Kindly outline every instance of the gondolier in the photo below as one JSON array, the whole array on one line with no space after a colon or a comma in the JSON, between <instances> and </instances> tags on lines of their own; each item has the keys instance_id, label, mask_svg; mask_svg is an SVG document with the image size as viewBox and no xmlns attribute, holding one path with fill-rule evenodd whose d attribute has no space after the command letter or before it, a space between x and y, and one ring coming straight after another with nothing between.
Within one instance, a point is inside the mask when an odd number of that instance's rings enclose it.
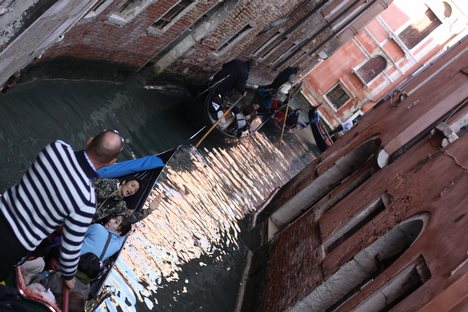
<instances>
[{"instance_id":1,"label":"gondolier","mask_svg":"<svg viewBox=\"0 0 468 312\"><path fill-rule=\"evenodd\" d=\"M213 88L212 93L214 94L218 94L222 97L226 96L229 92L233 90L237 90L240 94L245 95L246 93L246 84L249 76L249 72L254 65L254 60L250 60L244 61L237 59L231 61L222 65L222 69L215 74L210 84Z\"/></svg>"},{"instance_id":2,"label":"gondolier","mask_svg":"<svg viewBox=\"0 0 468 312\"><path fill-rule=\"evenodd\" d=\"M115 130L104 130L95 137L88 140L86 150L74 152L71 146L62 141L55 141L44 148L18 184L5 191L0 202L0 243L4 250L9 250L0 259L0 279L3 280L8 273L22 258L40 244L42 240L59 226L63 224L64 232L61 242L59 259L65 284L72 289L74 285L74 276L76 272L82 240L95 212L96 204L95 194L90 180L97 176L96 169L112 164L123 147L124 141Z\"/></svg>"}]
</instances>

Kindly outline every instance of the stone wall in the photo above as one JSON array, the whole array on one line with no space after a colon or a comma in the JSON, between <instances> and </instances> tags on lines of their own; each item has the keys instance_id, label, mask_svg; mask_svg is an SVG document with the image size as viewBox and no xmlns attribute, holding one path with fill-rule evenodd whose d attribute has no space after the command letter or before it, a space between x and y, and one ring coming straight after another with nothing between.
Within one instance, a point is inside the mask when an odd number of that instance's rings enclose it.
<instances>
[{"instance_id":1,"label":"stone wall","mask_svg":"<svg viewBox=\"0 0 468 312\"><path fill-rule=\"evenodd\" d=\"M257 218L256 230L267 231L261 235L270 239L257 244L263 260L260 265L253 246L255 270L251 270L246 288L257 297L257 311L379 311L386 308L395 311L463 311L468 296L462 290L468 279L468 270L465 247L468 242L466 234L468 201L464 190L468 182L468 159L466 130L468 121L468 84L464 67L468 60L468 43L465 39L419 75L406 82L401 92L406 96L387 100L369 112L348 134L341 138L314 162L284 187ZM251 311L248 301L253 299L247 295L243 311ZM441 297L452 299L441 308Z\"/></svg>"}]
</instances>

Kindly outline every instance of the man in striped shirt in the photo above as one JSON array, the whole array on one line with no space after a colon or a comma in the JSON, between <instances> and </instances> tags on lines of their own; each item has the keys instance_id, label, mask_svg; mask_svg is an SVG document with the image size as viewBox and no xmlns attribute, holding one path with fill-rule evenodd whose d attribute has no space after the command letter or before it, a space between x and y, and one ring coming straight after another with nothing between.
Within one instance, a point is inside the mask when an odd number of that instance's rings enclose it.
<instances>
[{"instance_id":1,"label":"man in striped shirt","mask_svg":"<svg viewBox=\"0 0 468 312\"><path fill-rule=\"evenodd\" d=\"M74 277L79 259L80 250L84 236L95 212L96 206L95 192L90 180L97 177L96 170L100 168L114 163L125 142L115 130L105 130L87 141L87 149L76 152L72 150L71 146L62 141L56 141L47 146L40 152L31 166L18 184L5 191L0 200L0 246L4 252L0 260L0 282L20 260L39 245L41 241L58 227L63 225L63 234L61 242L59 259L65 285L71 289L75 283Z\"/></svg>"}]
</instances>

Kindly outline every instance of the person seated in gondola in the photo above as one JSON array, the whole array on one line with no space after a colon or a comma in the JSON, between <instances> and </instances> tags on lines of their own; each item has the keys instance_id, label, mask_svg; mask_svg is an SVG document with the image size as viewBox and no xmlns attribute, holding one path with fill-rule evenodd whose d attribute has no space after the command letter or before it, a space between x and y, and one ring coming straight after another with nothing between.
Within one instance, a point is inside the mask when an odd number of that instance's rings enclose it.
<instances>
[{"instance_id":1,"label":"person seated in gondola","mask_svg":"<svg viewBox=\"0 0 468 312\"><path fill-rule=\"evenodd\" d=\"M285 126L289 129L294 129L298 127L299 126L303 128L307 126L307 124L299 120L302 110L300 109L290 109L288 113L288 115L286 119L286 123Z\"/></svg>"},{"instance_id":2,"label":"person seated in gondola","mask_svg":"<svg viewBox=\"0 0 468 312\"><path fill-rule=\"evenodd\" d=\"M288 67L280 72L271 84L259 87L258 89L257 96L255 101L260 104L260 111L263 113L270 113L273 103L273 99L277 97L278 92L285 84L289 83L289 89L284 93L287 94L290 88L296 79L296 75L299 69L296 67Z\"/></svg>"},{"instance_id":3,"label":"person seated in gondola","mask_svg":"<svg viewBox=\"0 0 468 312\"><path fill-rule=\"evenodd\" d=\"M93 222L97 223L101 222L108 217L112 215L122 215L127 214L131 219L132 224L136 223L144 219L156 209L160 201L152 201L148 209L141 209L136 211L129 208L124 198L132 196L137 193L140 187L140 182L137 180L132 180L120 182L120 179L94 179L93 184L96 192L97 202L97 207Z\"/></svg>"},{"instance_id":4,"label":"person seated in gondola","mask_svg":"<svg viewBox=\"0 0 468 312\"><path fill-rule=\"evenodd\" d=\"M78 293L87 299L91 289L90 284L102 274L104 269L104 262L121 250L127 234L129 233L132 227L129 217L120 215L111 217L105 220L103 224L96 223L91 225L86 232L80 252L80 258L76 275L76 283L72 291ZM61 296L64 284L61 281L61 272L57 271L51 270L32 278L31 281L39 283L45 287L50 289L55 296Z\"/></svg>"},{"instance_id":5,"label":"person seated in gondola","mask_svg":"<svg viewBox=\"0 0 468 312\"><path fill-rule=\"evenodd\" d=\"M235 117L234 121L231 123L227 129L227 131L241 137L243 131L247 130L250 126L251 123L256 116L257 110L261 107L257 104L250 104L240 108L235 107L233 110Z\"/></svg>"}]
</instances>

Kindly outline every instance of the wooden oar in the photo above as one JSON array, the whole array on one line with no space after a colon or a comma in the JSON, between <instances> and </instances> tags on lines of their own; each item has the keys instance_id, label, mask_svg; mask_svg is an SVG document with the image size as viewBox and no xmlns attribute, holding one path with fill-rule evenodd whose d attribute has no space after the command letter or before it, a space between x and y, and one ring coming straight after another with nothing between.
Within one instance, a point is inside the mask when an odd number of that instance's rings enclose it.
<instances>
[{"instance_id":1,"label":"wooden oar","mask_svg":"<svg viewBox=\"0 0 468 312\"><path fill-rule=\"evenodd\" d=\"M219 84L229 77L231 76L229 75L226 76L215 83L207 88L202 92L195 97L195 99L196 99L202 95L206 92L217 87Z\"/></svg>"},{"instance_id":2,"label":"wooden oar","mask_svg":"<svg viewBox=\"0 0 468 312\"><path fill-rule=\"evenodd\" d=\"M289 104L286 108L286 110L283 124L280 138L280 143L282 143L284 132L285 128L288 115L289 108Z\"/></svg>"},{"instance_id":3,"label":"wooden oar","mask_svg":"<svg viewBox=\"0 0 468 312\"><path fill-rule=\"evenodd\" d=\"M69 300L70 290L65 284L63 288L62 305L62 312L68 312L69 310Z\"/></svg>"},{"instance_id":4,"label":"wooden oar","mask_svg":"<svg viewBox=\"0 0 468 312\"><path fill-rule=\"evenodd\" d=\"M244 97L244 95L242 95L224 114L220 117L204 135L194 146L197 149L199 146L206 138L212 131L221 121L225 117L229 114L232 110Z\"/></svg>"}]
</instances>

